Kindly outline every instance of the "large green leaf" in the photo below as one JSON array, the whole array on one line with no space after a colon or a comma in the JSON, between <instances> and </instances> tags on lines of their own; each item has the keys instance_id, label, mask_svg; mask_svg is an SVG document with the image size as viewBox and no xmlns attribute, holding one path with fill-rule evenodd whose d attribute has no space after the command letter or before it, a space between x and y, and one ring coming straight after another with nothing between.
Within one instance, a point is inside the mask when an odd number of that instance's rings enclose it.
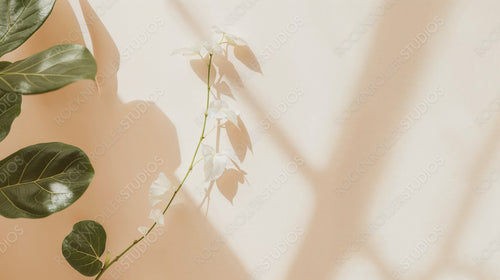
<instances>
[{"instance_id":1,"label":"large green leaf","mask_svg":"<svg viewBox=\"0 0 500 280\"><path fill-rule=\"evenodd\" d=\"M64 256L70 265L82 274L86 276L93 276L99 273L103 265L99 258L101 257L104 252L106 243L106 233L103 227L98 222L87 220L75 224L72 231L64 240L62 244L62 251Z\"/></svg>"},{"instance_id":2,"label":"large green leaf","mask_svg":"<svg viewBox=\"0 0 500 280\"><path fill-rule=\"evenodd\" d=\"M19 116L21 109L22 96L19 94L11 92L4 92L0 89L0 141L2 141L8 134L11 128L11 126L15 118Z\"/></svg>"},{"instance_id":3,"label":"large green leaf","mask_svg":"<svg viewBox=\"0 0 500 280\"><path fill-rule=\"evenodd\" d=\"M15 49L24 43L45 21L52 10L55 2L55 0L0 0L0 57L9 52Z\"/></svg>"},{"instance_id":4,"label":"large green leaf","mask_svg":"<svg viewBox=\"0 0 500 280\"><path fill-rule=\"evenodd\" d=\"M5 92L0 89L0 141L2 141L8 134L11 128L12 123L17 116L19 116L21 108L22 96L18 94L11 92ZM0 61L0 70L10 65L10 62Z\"/></svg>"},{"instance_id":5,"label":"large green leaf","mask_svg":"<svg viewBox=\"0 0 500 280\"><path fill-rule=\"evenodd\" d=\"M0 89L7 91L12 91L23 94L33 94L42 93L55 90L76 81L84 79L95 79L97 68L96 63L92 55L85 46L73 44L65 44L52 47L23 60L11 64L0 71Z\"/></svg>"},{"instance_id":6,"label":"large green leaf","mask_svg":"<svg viewBox=\"0 0 500 280\"><path fill-rule=\"evenodd\" d=\"M64 209L76 201L86 190L94 175L94 170L88 158L83 151L76 147L61 143L43 143L24 148L9 156L0 162L0 214L8 218L40 218L48 216Z\"/></svg>"}]
</instances>

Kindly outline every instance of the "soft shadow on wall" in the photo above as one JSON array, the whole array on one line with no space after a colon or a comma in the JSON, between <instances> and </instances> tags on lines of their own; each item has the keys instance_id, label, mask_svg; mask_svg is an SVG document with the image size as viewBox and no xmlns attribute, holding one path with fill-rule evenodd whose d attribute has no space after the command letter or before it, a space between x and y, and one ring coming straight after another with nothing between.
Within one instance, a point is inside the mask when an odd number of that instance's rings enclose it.
<instances>
[{"instance_id":1,"label":"soft shadow on wall","mask_svg":"<svg viewBox=\"0 0 500 280\"><path fill-rule=\"evenodd\" d=\"M250 69L260 73L260 66L254 54L248 46L232 45L226 46L225 55L214 55L210 84L211 83L213 90L211 95L213 100L219 100L225 98L237 99L233 93L231 87L236 85L239 89L244 86L241 78L232 62L228 60L229 53L238 54L238 59L246 66ZM216 129L216 150L221 150L221 137L227 137L238 160L243 164L248 152L253 152L252 145L248 131L242 119L238 116L238 123L236 124L229 122L219 125ZM206 212L209 208L210 195L215 185L228 201L232 203L237 193L239 186L246 182L245 175L247 174L236 162L235 167L228 170L218 179L214 182L211 182L200 205L201 208L206 202ZM201 81L206 82L208 78L206 68L208 57L190 60L191 67ZM233 86L228 85L229 81ZM252 60L252 64L248 63Z\"/></svg>"},{"instance_id":2,"label":"soft shadow on wall","mask_svg":"<svg viewBox=\"0 0 500 280\"><path fill-rule=\"evenodd\" d=\"M164 171L173 183L180 182L173 173L180 165L179 145L175 126L153 102L162 97L164 89L144 94L145 101L122 103L117 96L118 88L117 74L120 58L118 50L109 34L87 1L80 1L91 37L98 66L98 87L93 81L83 81L44 95L28 96L23 99L22 114L14 123L11 133L2 143L2 157L24 146L38 142L60 141L78 146L89 155L96 171L96 175L89 189L75 205L60 213L43 220L11 220L3 219L0 230L5 233L21 227L23 234L2 256L2 272L5 278L20 279L44 279L61 278L74 279L82 277L68 265L62 257L60 246L63 239L71 230L74 223L86 219L95 219L103 224L108 234L108 248L114 255L122 250L138 237L137 227L148 223L149 205L147 198L149 186L160 171ZM166 220L168 229L155 232L142 249L130 253L126 261L111 269L104 279L142 279L146 274L149 279L163 279L167 276L179 279L220 279L221 271L231 279L247 279L248 275L234 253L227 247L221 248L217 259L205 264L196 263L195 260L209 241L222 239L188 196L181 195ZM69 43L84 44L82 33L71 7L66 0L58 0L52 14L42 28L22 47L8 56L6 60L17 60L56 44ZM30 269L24 269L24 264L29 264Z\"/></svg>"},{"instance_id":3,"label":"soft shadow on wall","mask_svg":"<svg viewBox=\"0 0 500 280\"><path fill-rule=\"evenodd\" d=\"M380 279L393 279L397 266L385 258L380 248L370 240L371 235L365 235L370 227L369 213L371 204L377 193L376 187L391 158L391 154L388 150L362 177L354 181L346 180L360 162L366 160L368 155L373 153L372 147L377 144L383 144L399 123L411 110L415 98L411 95L412 85L417 83L424 68L430 61L425 44L417 50L397 69L391 69L392 73L386 76L382 86L376 89L365 103L356 108L348 118L341 120L340 125L339 140L336 142L328 164L323 169L314 169L306 164L300 167L301 174L309 181L316 199L311 220L305 230L305 236L285 279L341 279L342 268L349 262L357 257L367 260L376 270ZM437 20L446 22L446 16L452 5L452 1L446 0L434 1L393 1L390 12L384 14L372 28L375 35L362 71L354 81L352 91L346 94L352 97L351 105L356 103L369 85L376 81L399 55L401 50L431 23ZM470 214L474 205L470 193L465 193L460 212L452 222L446 240L440 248L439 258L430 266L423 279L431 279L443 273L443 268L453 262L453 249L458 243L466 223L463 218ZM241 77L234 77L228 81L229 85L239 87L239 96L254 112L261 119L265 119L267 114L264 104L252 92L252 88L242 87ZM497 147L498 132L494 131L483 150L474 163L470 177L472 190L488 163L487 154ZM298 157L305 158L299 149L286 137L286 133L277 124L267 130L273 139L291 161ZM194 16L177 0L167 0L174 7L182 7L179 13L194 33L199 35L200 25ZM474 268L452 264L465 274L480 279L487 279L484 272ZM321 4L314 2L311 8L318 14L323 14L325 10ZM332 123L339 120L324 120Z\"/></svg>"},{"instance_id":4,"label":"soft shadow on wall","mask_svg":"<svg viewBox=\"0 0 500 280\"><path fill-rule=\"evenodd\" d=\"M350 261L360 257L372 265L378 273L377 279L392 279L397 265L389 262L370 239L374 233L370 232L370 213L372 201L378 194L377 188L391 158L390 149L364 172L354 180L350 179L352 174L357 172L358 164L369 161L377 144L386 144L388 137L398 126L400 121L411 111L414 98L412 94L412 86L419 78L423 68L429 60L424 46L406 61L397 69L390 69L392 75L385 75L392 62L400 56L400 51L430 24L436 17L445 18L448 8L448 1L426 1L399 1L372 27L374 35L363 65L363 71L352 81L353 89L346 94L352 98L348 105L355 104L366 91L369 85L379 81L380 76L385 77L382 85L374 90L364 103L359 105L346 119L328 121L332 123L338 122L338 139L334 144L329 161L323 169L317 170L304 166L301 170L305 178L310 181L316 198L315 207L303 241L299 246L298 253L287 274L287 279L303 279L307 277L314 279L342 279L341 271ZM278 142L286 140L279 128L275 127L271 132ZM301 153L291 145L284 145L290 157Z\"/></svg>"}]
</instances>

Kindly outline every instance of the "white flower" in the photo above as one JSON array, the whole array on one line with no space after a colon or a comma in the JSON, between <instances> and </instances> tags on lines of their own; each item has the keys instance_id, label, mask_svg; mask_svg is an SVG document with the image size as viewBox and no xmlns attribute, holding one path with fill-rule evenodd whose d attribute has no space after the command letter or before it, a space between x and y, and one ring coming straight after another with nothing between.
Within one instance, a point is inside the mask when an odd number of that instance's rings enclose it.
<instances>
[{"instance_id":1,"label":"white flower","mask_svg":"<svg viewBox=\"0 0 500 280\"><path fill-rule=\"evenodd\" d=\"M235 156L232 152L228 151L216 152L214 148L204 144L201 145L201 150L204 157L204 166L205 180L210 181L218 179L222 175L225 170L229 168L234 167L232 160L235 160Z\"/></svg>"},{"instance_id":2,"label":"white flower","mask_svg":"<svg viewBox=\"0 0 500 280\"><path fill-rule=\"evenodd\" d=\"M180 54L184 56L196 56L201 55L202 47L201 45L197 46L194 46L176 49L177 50L172 51L171 55L175 55Z\"/></svg>"},{"instance_id":3,"label":"white flower","mask_svg":"<svg viewBox=\"0 0 500 280\"><path fill-rule=\"evenodd\" d=\"M144 236L146 236L147 232L148 232L149 228L144 226L140 226L139 228L138 226L138 231Z\"/></svg>"},{"instance_id":4,"label":"white flower","mask_svg":"<svg viewBox=\"0 0 500 280\"><path fill-rule=\"evenodd\" d=\"M247 45L246 41L239 37L223 31L215 26L211 28L215 33L221 35L220 42L212 40L203 42L199 45L184 48L180 48L173 51L171 55L181 54L185 56L199 56L203 57L207 54L218 55L225 55L225 50L223 47L224 44L235 45Z\"/></svg>"},{"instance_id":5,"label":"white flower","mask_svg":"<svg viewBox=\"0 0 500 280\"><path fill-rule=\"evenodd\" d=\"M247 42L241 38L237 36L225 32L218 27L217 26L213 26L212 28L213 32L217 34L221 34L226 41L228 43L232 45L247 45Z\"/></svg>"},{"instance_id":6,"label":"white flower","mask_svg":"<svg viewBox=\"0 0 500 280\"><path fill-rule=\"evenodd\" d=\"M230 108L228 104L224 101L222 100L215 100L210 103L207 113L207 118L210 119L221 120L223 124L225 122L228 120L237 126L238 126L238 119L239 112Z\"/></svg>"},{"instance_id":7,"label":"white flower","mask_svg":"<svg viewBox=\"0 0 500 280\"><path fill-rule=\"evenodd\" d=\"M164 217L161 211L162 210L156 209L152 209L149 216L150 219L155 220L153 221L159 225L164 225Z\"/></svg>"},{"instance_id":8,"label":"white flower","mask_svg":"<svg viewBox=\"0 0 500 280\"><path fill-rule=\"evenodd\" d=\"M221 47L221 45L213 41L205 41L202 43L203 47L207 53L217 55L224 55L225 51L224 52L224 48Z\"/></svg>"},{"instance_id":9,"label":"white flower","mask_svg":"<svg viewBox=\"0 0 500 280\"><path fill-rule=\"evenodd\" d=\"M153 207L157 204L163 201L165 201L169 199L171 195L170 192L172 190L172 186L171 183L163 172L161 172L158 177L152 184L150 188L149 195L149 200L151 204Z\"/></svg>"}]
</instances>

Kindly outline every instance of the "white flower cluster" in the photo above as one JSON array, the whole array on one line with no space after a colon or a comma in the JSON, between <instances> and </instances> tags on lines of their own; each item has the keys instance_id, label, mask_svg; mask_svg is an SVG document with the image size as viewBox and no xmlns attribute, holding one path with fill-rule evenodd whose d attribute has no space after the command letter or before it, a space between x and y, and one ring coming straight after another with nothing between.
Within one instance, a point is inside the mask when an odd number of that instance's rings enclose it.
<instances>
[{"instance_id":1,"label":"white flower cluster","mask_svg":"<svg viewBox=\"0 0 500 280\"><path fill-rule=\"evenodd\" d=\"M184 48L177 49L172 52L172 55L180 54L186 56L198 56L203 57L207 54L220 55L224 55L225 53L223 46L228 45L246 45L247 43L241 38L223 31L215 25L212 29L214 33L218 38L203 42L199 44Z\"/></svg>"},{"instance_id":2,"label":"white flower cluster","mask_svg":"<svg viewBox=\"0 0 500 280\"><path fill-rule=\"evenodd\" d=\"M229 150L223 150L218 152L215 148L201 142L199 147L204 163L204 170L205 180L208 182L216 180L228 169L237 167L235 163L237 158L233 151ZM206 41L195 47L183 48L174 51L172 54L181 54L186 56L193 55L198 55L203 59L207 54L214 55L221 55L225 54L223 46L232 45L247 45L243 39L225 32L214 26L213 28L214 33L220 37L218 41ZM231 108L228 103L223 100L220 99L211 101L206 112L206 122L214 121L216 123L214 128L229 122L238 127L238 120L239 112ZM164 173L160 173L158 178L152 183L149 193L149 200L152 207L155 207L158 203L170 201L174 195L174 188ZM152 209L149 216L157 225L164 226L164 212L159 209ZM138 230L142 235L146 236L153 227L140 226ZM204 133L202 141L209 133ZM193 166L190 166L189 173Z\"/></svg>"},{"instance_id":3,"label":"white flower cluster","mask_svg":"<svg viewBox=\"0 0 500 280\"><path fill-rule=\"evenodd\" d=\"M201 147L204 163L204 172L206 181L210 181L217 180L223 173L227 169L236 167L234 163L237 159L237 158L233 151L225 149L216 153L216 149L206 144L202 144ZM207 119L208 121L212 120L217 121L217 124L223 124L229 121L238 127L238 120L239 112L229 107L228 103L222 100L216 100L211 102L207 111Z\"/></svg>"},{"instance_id":4,"label":"white flower cluster","mask_svg":"<svg viewBox=\"0 0 500 280\"><path fill-rule=\"evenodd\" d=\"M173 194L173 187L171 183L163 172L158 175L158 178L152 184L149 191L149 201L152 207L156 206L160 202L169 200ZM149 218L153 220L157 225L164 226L164 215L160 209L152 209L150 213ZM149 229L148 227L140 226L138 229L141 234L146 235Z\"/></svg>"},{"instance_id":5,"label":"white flower cluster","mask_svg":"<svg viewBox=\"0 0 500 280\"><path fill-rule=\"evenodd\" d=\"M203 58L208 54L216 55L225 53L223 46L232 45L230 46L244 45L248 44L241 38L223 31L219 28L215 26L211 28L217 37L216 40L202 42L199 46L179 49L173 52L173 54L181 54L186 56L193 55L197 55ZM236 156L231 150L224 150L217 153L215 148L202 144L200 148L203 155L205 179L207 181L212 181L218 179L223 173L227 169L235 167ZM216 121L217 125L221 125L229 121L238 127L238 120L239 112L231 108L228 103L223 100L219 99L210 102L207 112L207 121Z\"/></svg>"}]
</instances>

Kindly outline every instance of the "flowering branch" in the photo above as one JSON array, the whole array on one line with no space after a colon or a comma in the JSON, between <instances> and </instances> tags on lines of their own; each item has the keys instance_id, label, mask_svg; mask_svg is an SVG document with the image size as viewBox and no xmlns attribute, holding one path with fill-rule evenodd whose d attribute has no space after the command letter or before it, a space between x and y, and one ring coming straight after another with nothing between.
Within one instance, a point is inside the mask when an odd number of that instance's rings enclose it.
<instances>
[{"instance_id":1,"label":"flowering branch","mask_svg":"<svg viewBox=\"0 0 500 280\"><path fill-rule=\"evenodd\" d=\"M199 150L202 143L205 138L205 133L207 121L209 107L210 101L210 90L211 92L210 77L211 67L212 65L213 53L209 54L207 85L207 90L206 107L204 115L204 120L201 135L197 144L195 151L188 169L182 180L179 185L174 192L163 211L161 212L164 216L178 193L191 173ZM96 280L100 279L104 272L123 256L126 253L150 234L150 233L156 226L159 222L155 221L143 235L138 239L134 240L132 244L124 250L112 260L108 264L105 263L103 267L95 279ZM163 224L163 221L160 222Z\"/></svg>"},{"instance_id":2,"label":"flowering branch","mask_svg":"<svg viewBox=\"0 0 500 280\"><path fill-rule=\"evenodd\" d=\"M230 108L228 104L215 94L215 100L211 102L210 98L212 85L210 82L214 56L226 54L222 46L236 45L245 43L242 39L215 28L214 32L221 35L220 41L205 42L196 48L184 48L174 52L186 55L198 55L204 60L208 57L206 85L207 83L206 102L202 130L187 171L179 184L172 193L173 187L164 173L160 173L158 179L153 182L149 191L149 200L152 207L164 201L167 205L162 209L152 209L149 216L154 222L150 227L140 226L138 229L142 236L134 241L125 249L111 260L108 251L104 264L100 259L105 251L106 241L106 233L104 229L99 223L90 220L82 221L74 225L73 230L64 240L62 245L63 255L72 267L85 276L96 276L95 280L100 279L108 269L112 266L124 255L149 235L155 227L164 225L165 215L197 163L204 160L205 181L213 182L221 176L225 170L236 166L236 157L233 151L224 150L220 152L212 147L203 143L213 129L207 131L207 122L216 121L216 128L229 121L238 127L238 112ZM198 153L202 154L201 158L197 160Z\"/></svg>"}]
</instances>

